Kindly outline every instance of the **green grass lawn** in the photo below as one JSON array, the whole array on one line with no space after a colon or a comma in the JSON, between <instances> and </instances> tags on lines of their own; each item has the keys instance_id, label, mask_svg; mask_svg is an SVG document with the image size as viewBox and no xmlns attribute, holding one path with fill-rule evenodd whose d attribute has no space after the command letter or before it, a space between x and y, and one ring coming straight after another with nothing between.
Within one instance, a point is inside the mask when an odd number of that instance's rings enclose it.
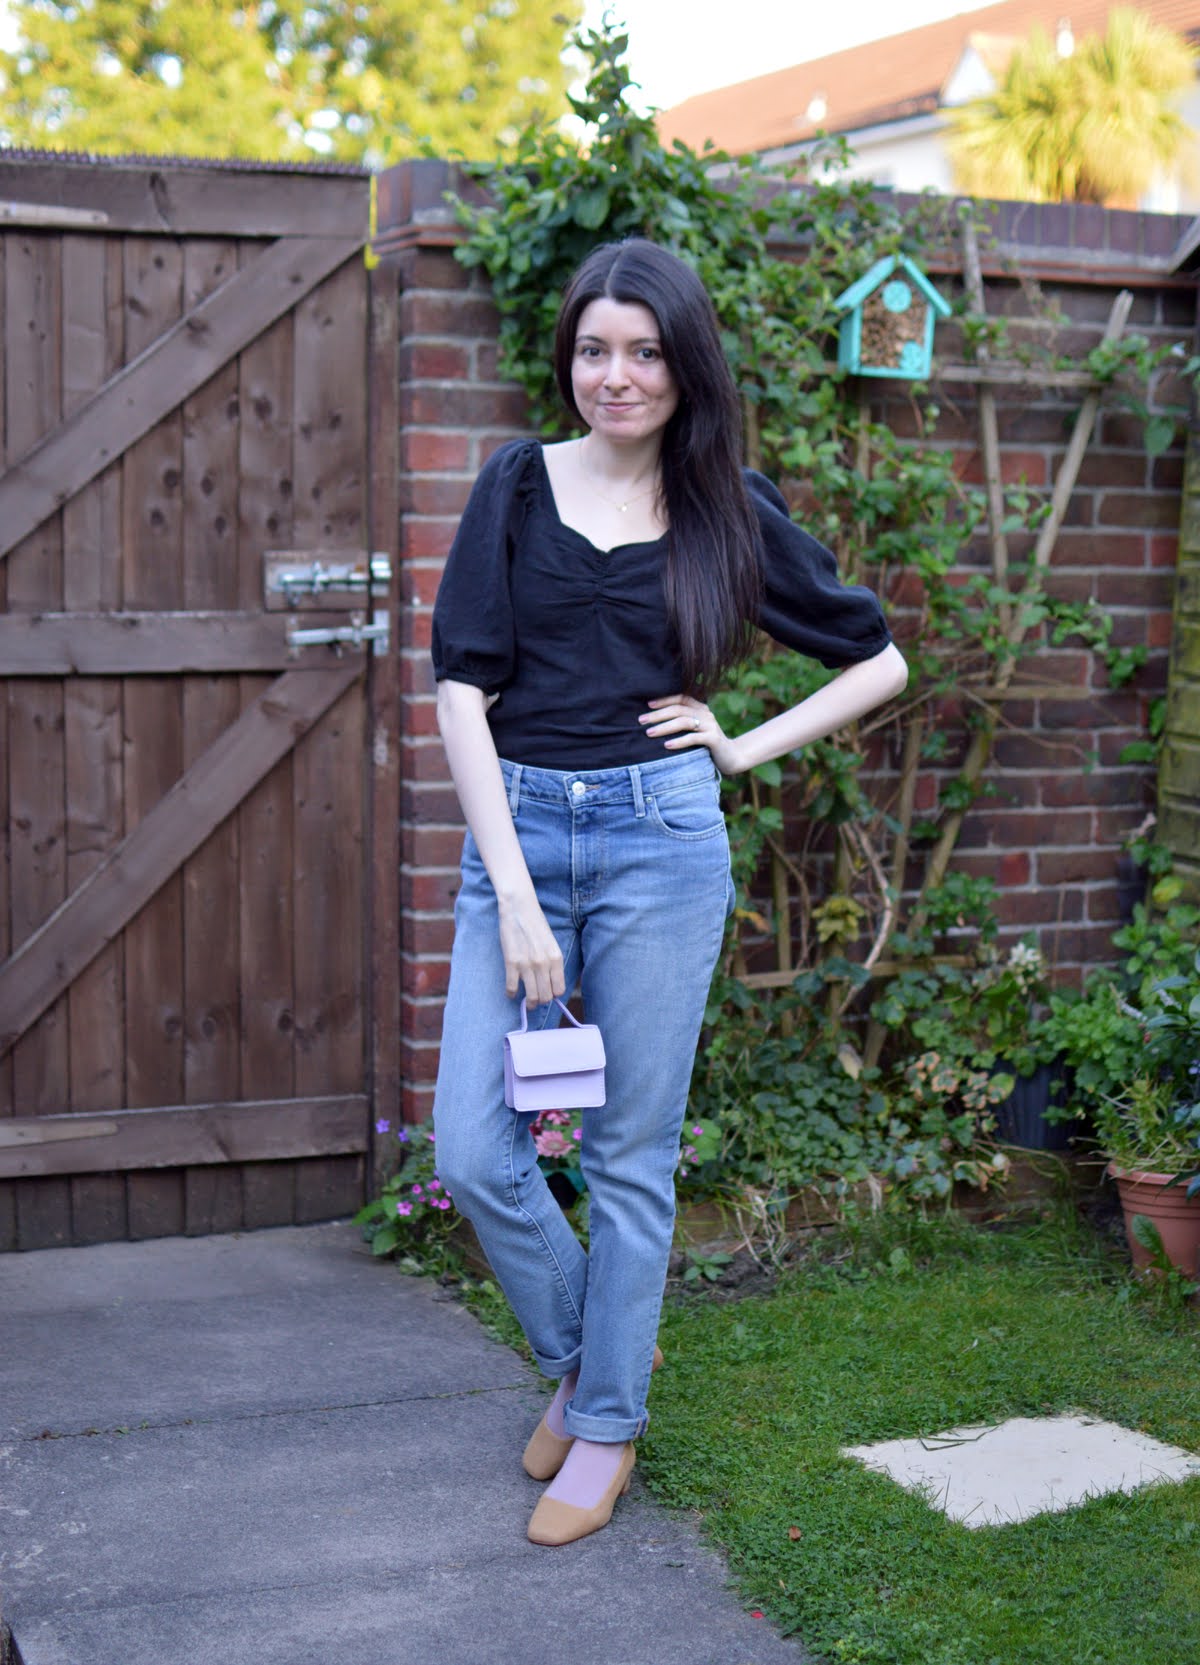
<instances>
[{"instance_id":1,"label":"green grass lawn","mask_svg":"<svg viewBox=\"0 0 1200 1665\"><path fill-rule=\"evenodd\" d=\"M1083 1410L1200 1451L1200 1323L1138 1298L1087 1232L1067 1223L989 1232L951 1220L872 1227L841 1245L843 1255L788 1272L769 1296L719 1304L703 1299L667 1304L660 1335L669 1364L655 1381L651 1430L640 1446L639 1470L663 1502L699 1513L707 1533L725 1549L745 1601L830 1661L925 1665L1191 1665L1200 1660L1200 1481L1107 1498L1019 1525L973 1530L951 1522L887 1479L839 1457L839 1447L1019 1416Z\"/></svg>"}]
</instances>

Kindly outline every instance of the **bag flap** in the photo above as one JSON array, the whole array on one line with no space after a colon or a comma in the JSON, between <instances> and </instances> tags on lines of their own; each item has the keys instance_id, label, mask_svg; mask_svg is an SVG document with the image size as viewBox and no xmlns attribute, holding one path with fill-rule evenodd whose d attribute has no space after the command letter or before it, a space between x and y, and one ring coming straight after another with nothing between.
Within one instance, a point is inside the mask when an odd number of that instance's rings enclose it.
<instances>
[{"instance_id":1,"label":"bag flap","mask_svg":"<svg viewBox=\"0 0 1200 1665\"><path fill-rule=\"evenodd\" d=\"M601 1070L605 1064L605 1053L601 1034L597 1025L565 1026L558 1029L509 1033L506 1037L515 1073L524 1077Z\"/></svg>"}]
</instances>

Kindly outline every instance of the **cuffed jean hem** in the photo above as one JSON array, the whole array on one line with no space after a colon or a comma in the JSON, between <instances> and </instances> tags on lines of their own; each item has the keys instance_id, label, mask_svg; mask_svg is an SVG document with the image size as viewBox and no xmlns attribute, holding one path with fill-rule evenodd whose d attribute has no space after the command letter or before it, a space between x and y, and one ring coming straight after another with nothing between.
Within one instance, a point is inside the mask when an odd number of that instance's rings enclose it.
<instances>
[{"instance_id":1,"label":"cuffed jean hem","mask_svg":"<svg viewBox=\"0 0 1200 1665\"><path fill-rule=\"evenodd\" d=\"M581 1438L598 1443L622 1443L638 1438L645 1433L649 1423L649 1416L645 1415L639 1419L620 1419L582 1415L572 1410L573 1401L568 1401L563 1412L563 1423L567 1434L574 1438Z\"/></svg>"},{"instance_id":2,"label":"cuffed jean hem","mask_svg":"<svg viewBox=\"0 0 1200 1665\"><path fill-rule=\"evenodd\" d=\"M543 1355L532 1349L535 1362L544 1376L558 1380L579 1368L583 1349L579 1347L566 1359L553 1359Z\"/></svg>"}]
</instances>

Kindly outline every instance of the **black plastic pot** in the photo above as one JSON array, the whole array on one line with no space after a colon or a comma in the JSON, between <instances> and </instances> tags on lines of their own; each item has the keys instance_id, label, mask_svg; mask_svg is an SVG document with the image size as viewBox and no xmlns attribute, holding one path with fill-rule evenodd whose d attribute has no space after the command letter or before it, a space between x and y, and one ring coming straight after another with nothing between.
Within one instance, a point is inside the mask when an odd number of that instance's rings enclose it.
<instances>
[{"instance_id":1,"label":"black plastic pot","mask_svg":"<svg viewBox=\"0 0 1200 1665\"><path fill-rule=\"evenodd\" d=\"M994 1107L997 1138L1002 1142L1027 1149L1053 1151L1068 1150L1072 1140L1086 1130L1082 1121L1047 1121L1047 1113L1051 1108L1065 1104L1066 1086L1060 1065L1043 1064L1029 1077L1017 1076L1012 1094Z\"/></svg>"}]
</instances>

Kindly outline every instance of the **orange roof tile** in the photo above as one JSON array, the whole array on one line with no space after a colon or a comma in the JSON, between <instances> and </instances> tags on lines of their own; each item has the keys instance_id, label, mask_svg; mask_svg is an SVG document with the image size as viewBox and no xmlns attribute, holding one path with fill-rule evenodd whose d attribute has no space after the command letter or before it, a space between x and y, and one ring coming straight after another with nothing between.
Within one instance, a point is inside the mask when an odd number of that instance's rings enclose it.
<instances>
[{"instance_id":1,"label":"orange roof tile","mask_svg":"<svg viewBox=\"0 0 1200 1665\"><path fill-rule=\"evenodd\" d=\"M1059 23L1067 17L1076 39L1103 31L1114 0L1003 0L993 5L687 99L657 117L658 128L668 144L678 138L699 151L708 142L734 154L781 148L811 137L818 127L834 134L936 110L940 90L959 61L971 36L1008 37L1025 38L1038 24L1052 37ZM1163 25L1187 36L1200 36L1200 0L1124 0ZM825 111L816 121L807 114L816 100L824 101Z\"/></svg>"}]
</instances>

